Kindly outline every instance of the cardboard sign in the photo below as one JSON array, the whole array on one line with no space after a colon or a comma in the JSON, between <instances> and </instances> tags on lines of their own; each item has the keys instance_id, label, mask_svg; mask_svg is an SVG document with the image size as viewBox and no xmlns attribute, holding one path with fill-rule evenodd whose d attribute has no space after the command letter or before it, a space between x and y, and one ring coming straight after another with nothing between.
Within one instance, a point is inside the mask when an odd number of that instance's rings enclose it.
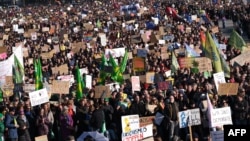
<instances>
[{"instance_id":1,"label":"cardboard sign","mask_svg":"<svg viewBox=\"0 0 250 141\"><path fill-rule=\"evenodd\" d=\"M5 81L7 85L14 85L13 81L13 77L11 76L5 76Z\"/></svg>"},{"instance_id":2,"label":"cardboard sign","mask_svg":"<svg viewBox=\"0 0 250 141\"><path fill-rule=\"evenodd\" d=\"M150 116L146 117L141 117L139 118L140 122L140 127L142 127L148 125L153 124L153 121L155 116Z\"/></svg>"},{"instance_id":3,"label":"cardboard sign","mask_svg":"<svg viewBox=\"0 0 250 141\"><path fill-rule=\"evenodd\" d=\"M52 84L52 93L61 94L69 94L69 91L70 81L53 81Z\"/></svg>"},{"instance_id":4,"label":"cardboard sign","mask_svg":"<svg viewBox=\"0 0 250 141\"><path fill-rule=\"evenodd\" d=\"M217 72L219 73L215 73L213 74L214 82L217 90L217 92L219 88L219 84L224 83L226 83L224 72Z\"/></svg>"},{"instance_id":5,"label":"cardboard sign","mask_svg":"<svg viewBox=\"0 0 250 141\"><path fill-rule=\"evenodd\" d=\"M62 74L67 75L68 73L68 68L67 64L63 64L65 65L62 65L58 67L54 67L52 68L52 72L53 74L57 74L59 72L62 76Z\"/></svg>"},{"instance_id":6,"label":"cardboard sign","mask_svg":"<svg viewBox=\"0 0 250 141\"><path fill-rule=\"evenodd\" d=\"M154 77L155 73L153 72L147 72L146 75L146 83L148 83L153 84L154 82Z\"/></svg>"},{"instance_id":7,"label":"cardboard sign","mask_svg":"<svg viewBox=\"0 0 250 141\"><path fill-rule=\"evenodd\" d=\"M23 87L24 92L31 92L35 91L35 84L25 84Z\"/></svg>"},{"instance_id":8,"label":"cardboard sign","mask_svg":"<svg viewBox=\"0 0 250 141\"><path fill-rule=\"evenodd\" d=\"M48 139L47 135L45 135L41 136L35 137L35 141L48 141Z\"/></svg>"},{"instance_id":9,"label":"cardboard sign","mask_svg":"<svg viewBox=\"0 0 250 141\"><path fill-rule=\"evenodd\" d=\"M234 58L230 60L231 65L235 65L235 63L241 66L243 66L246 62L250 62L250 56L249 58L250 54L250 51L249 50L245 52Z\"/></svg>"},{"instance_id":10,"label":"cardboard sign","mask_svg":"<svg viewBox=\"0 0 250 141\"><path fill-rule=\"evenodd\" d=\"M211 31L214 33L218 33L219 31L219 30L218 26L213 26L215 27L212 27Z\"/></svg>"},{"instance_id":11,"label":"cardboard sign","mask_svg":"<svg viewBox=\"0 0 250 141\"><path fill-rule=\"evenodd\" d=\"M237 95L238 91L239 83L221 83L219 84L218 93L220 95L228 95L226 94L231 95Z\"/></svg>"},{"instance_id":12,"label":"cardboard sign","mask_svg":"<svg viewBox=\"0 0 250 141\"><path fill-rule=\"evenodd\" d=\"M133 63L133 70L136 71L144 71L145 69L145 63L144 58L138 57L134 57L132 61Z\"/></svg>"},{"instance_id":13,"label":"cardboard sign","mask_svg":"<svg viewBox=\"0 0 250 141\"><path fill-rule=\"evenodd\" d=\"M140 82L145 83L146 81L146 75L140 75L139 78L140 78Z\"/></svg>"},{"instance_id":14,"label":"cardboard sign","mask_svg":"<svg viewBox=\"0 0 250 141\"><path fill-rule=\"evenodd\" d=\"M191 68L195 66L193 66L194 62L197 62L198 66L199 72L211 71L213 70L212 68L212 64L210 59L205 57L201 57L197 58L180 58L179 57L178 62L180 66L180 68Z\"/></svg>"},{"instance_id":15,"label":"cardboard sign","mask_svg":"<svg viewBox=\"0 0 250 141\"><path fill-rule=\"evenodd\" d=\"M95 86L94 91L95 89L95 96L93 97L98 98L102 98L109 97L111 94L110 87L108 86Z\"/></svg>"},{"instance_id":16,"label":"cardboard sign","mask_svg":"<svg viewBox=\"0 0 250 141\"><path fill-rule=\"evenodd\" d=\"M3 97L9 97L13 95L13 93L14 85L3 85L1 88L3 92Z\"/></svg>"}]
</instances>

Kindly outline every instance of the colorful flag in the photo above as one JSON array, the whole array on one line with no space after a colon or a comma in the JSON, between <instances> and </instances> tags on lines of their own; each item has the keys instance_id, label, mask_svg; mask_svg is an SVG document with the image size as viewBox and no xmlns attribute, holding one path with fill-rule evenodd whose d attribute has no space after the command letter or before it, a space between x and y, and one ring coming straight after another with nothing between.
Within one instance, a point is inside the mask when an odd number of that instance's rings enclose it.
<instances>
[{"instance_id":1,"label":"colorful flag","mask_svg":"<svg viewBox=\"0 0 250 141\"><path fill-rule=\"evenodd\" d=\"M83 96L83 91L85 87L82 77L80 71L79 67L77 65L76 72L76 86L77 84L76 89L76 96L77 100L81 99Z\"/></svg>"},{"instance_id":2,"label":"colorful flag","mask_svg":"<svg viewBox=\"0 0 250 141\"><path fill-rule=\"evenodd\" d=\"M14 83L17 84L23 83L24 72L24 68L23 67L16 56L15 54L14 56L14 60L13 71L13 75Z\"/></svg>"},{"instance_id":3,"label":"colorful flag","mask_svg":"<svg viewBox=\"0 0 250 141\"><path fill-rule=\"evenodd\" d=\"M228 44L242 51L246 46L246 44L243 38L234 30L233 30L230 36Z\"/></svg>"},{"instance_id":4,"label":"colorful flag","mask_svg":"<svg viewBox=\"0 0 250 141\"><path fill-rule=\"evenodd\" d=\"M43 83L42 78L43 80L42 75L42 69L41 65L40 58L39 59L35 59L34 63L35 71L35 90L39 90L43 88Z\"/></svg>"},{"instance_id":5,"label":"colorful flag","mask_svg":"<svg viewBox=\"0 0 250 141\"><path fill-rule=\"evenodd\" d=\"M195 50L185 43L184 43L187 53L187 57L198 57L201 55L195 51Z\"/></svg>"},{"instance_id":6,"label":"colorful flag","mask_svg":"<svg viewBox=\"0 0 250 141\"><path fill-rule=\"evenodd\" d=\"M171 72L173 72L173 73L179 69L180 67L178 63L177 59L174 52L172 52L172 59Z\"/></svg>"},{"instance_id":7,"label":"colorful flag","mask_svg":"<svg viewBox=\"0 0 250 141\"><path fill-rule=\"evenodd\" d=\"M209 32L206 32L206 36L205 49L205 56L211 59L211 60L213 64L214 70L215 68L215 73L221 72L223 71L222 68L220 57L218 50L214 42L214 41Z\"/></svg>"},{"instance_id":8,"label":"colorful flag","mask_svg":"<svg viewBox=\"0 0 250 141\"><path fill-rule=\"evenodd\" d=\"M204 32L202 31L200 31L200 36L202 48L205 48L206 38L206 36Z\"/></svg>"}]
</instances>

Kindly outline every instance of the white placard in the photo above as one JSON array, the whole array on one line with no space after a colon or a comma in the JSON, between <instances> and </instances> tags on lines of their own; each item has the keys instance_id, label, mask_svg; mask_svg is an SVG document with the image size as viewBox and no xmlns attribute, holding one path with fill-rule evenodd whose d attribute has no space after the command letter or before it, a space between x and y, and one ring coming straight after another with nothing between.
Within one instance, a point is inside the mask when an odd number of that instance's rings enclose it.
<instances>
[{"instance_id":1,"label":"white placard","mask_svg":"<svg viewBox=\"0 0 250 141\"><path fill-rule=\"evenodd\" d=\"M165 40L159 40L158 43L163 45L164 43L165 45Z\"/></svg>"},{"instance_id":2,"label":"white placard","mask_svg":"<svg viewBox=\"0 0 250 141\"><path fill-rule=\"evenodd\" d=\"M128 116L123 116L121 117L122 129L122 133L127 133L133 131L131 130L136 130L140 128L139 123L139 115L126 115Z\"/></svg>"},{"instance_id":3,"label":"white placard","mask_svg":"<svg viewBox=\"0 0 250 141\"><path fill-rule=\"evenodd\" d=\"M85 68L78 69L80 70L80 74L83 75L84 74L88 74L89 72L87 67Z\"/></svg>"},{"instance_id":4,"label":"white placard","mask_svg":"<svg viewBox=\"0 0 250 141\"><path fill-rule=\"evenodd\" d=\"M137 141L141 140L145 138L152 137L153 135L153 124L148 124L150 125L144 126L142 127L131 131L126 133L122 133L122 141Z\"/></svg>"},{"instance_id":5,"label":"white placard","mask_svg":"<svg viewBox=\"0 0 250 141\"><path fill-rule=\"evenodd\" d=\"M139 76L132 76L131 79L132 85L132 89L133 93L135 91L140 91L141 90L140 85L140 80Z\"/></svg>"},{"instance_id":6,"label":"white placard","mask_svg":"<svg viewBox=\"0 0 250 141\"><path fill-rule=\"evenodd\" d=\"M106 46L107 44L107 40L106 35L102 33L103 34L99 34L100 40L101 40L101 44L102 46Z\"/></svg>"},{"instance_id":7,"label":"white placard","mask_svg":"<svg viewBox=\"0 0 250 141\"><path fill-rule=\"evenodd\" d=\"M226 83L225 76L224 77L224 72L220 72L218 73L214 73L213 76L215 84L217 90L218 92L219 84L222 83Z\"/></svg>"},{"instance_id":8,"label":"white placard","mask_svg":"<svg viewBox=\"0 0 250 141\"><path fill-rule=\"evenodd\" d=\"M29 93L30 103L31 101L31 106L36 106L44 103L49 102L49 100L48 93L46 88L42 88L44 89L39 90Z\"/></svg>"},{"instance_id":9,"label":"white placard","mask_svg":"<svg viewBox=\"0 0 250 141\"><path fill-rule=\"evenodd\" d=\"M230 107L223 107L225 108L220 108L212 109L211 112L211 126L213 127L227 125L231 125L232 123L231 111Z\"/></svg>"},{"instance_id":10,"label":"white placard","mask_svg":"<svg viewBox=\"0 0 250 141\"><path fill-rule=\"evenodd\" d=\"M119 91L120 87L119 83L109 83L111 84L107 84L104 86L109 86L110 88L111 93L112 92L115 91ZM115 84L115 88L114 86Z\"/></svg>"},{"instance_id":11,"label":"white placard","mask_svg":"<svg viewBox=\"0 0 250 141\"><path fill-rule=\"evenodd\" d=\"M171 75L171 70L169 70L165 72L166 77L172 76Z\"/></svg>"},{"instance_id":12,"label":"white placard","mask_svg":"<svg viewBox=\"0 0 250 141\"><path fill-rule=\"evenodd\" d=\"M200 125L201 123L200 115L200 111L199 108L195 108L197 109L193 109L179 112L178 114L179 118L179 126L180 128L184 128L189 126Z\"/></svg>"},{"instance_id":13,"label":"white placard","mask_svg":"<svg viewBox=\"0 0 250 141\"><path fill-rule=\"evenodd\" d=\"M125 53L125 48L116 48L114 49L105 49L105 54L106 58L109 58L109 54L110 54L114 57L112 58L123 57Z\"/></svg>"},{"instance_id":14,"label":"white placard","mask_svg":"<svg viewBox=\"0 0 250 141\"><path fill-rule=\"evenodd\" d=\"M92 89L92 76L91 75L87 75L85 76L86 82L86 88Z\"/></svg>"}]
</instances>

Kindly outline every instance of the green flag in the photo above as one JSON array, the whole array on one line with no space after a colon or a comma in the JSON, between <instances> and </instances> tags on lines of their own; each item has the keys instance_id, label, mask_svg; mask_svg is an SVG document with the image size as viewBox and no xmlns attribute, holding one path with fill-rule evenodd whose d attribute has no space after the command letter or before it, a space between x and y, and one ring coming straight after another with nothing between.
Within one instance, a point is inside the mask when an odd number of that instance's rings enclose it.
<instances>
[{"instance_id":1,"label":"green flag","mask_svg":"<svg viewBox=\"0 0 250 141\"><path fill-rule=\"evenodd\" d=\"M206 36L205 49L205 56L211 59L213 65L215 70L215 73L221 72L223 71L222 68L220 57L218 50L214 41L209 32L206 32Z\"/></svg>"},{"instance_id":2,"label":"green flag","mask_svg":"<svg viewBox=\"0 0 250 141\"><path fill-rule=\"evenodd\" d=\"M105 79L111 74L105 71L105 67L109 66L107 65L107 61L104 54L102 54L100 68L100 77L99 75L100 79L99 82L104 85L105 83Z\"/></svg>"},{"instance_id":3,"label":"green flag","mask_svg":"<svg viewBox=\"0 0 250 141\"><path fill-rule=\"evenodd\" d=\"M97 28L99 28L100 29L102 25L102 24L99 19L98 19L96 23Z\"/></svg>"},{"instance_id":4,"label":"green flag","mask_svg":"<svg viewBox=\"0 0 250 141\"><path fill-rule=\"evenodd\" d=\"M42 78L43 80L42 73L42 69L41 65L40 58L39 59L35 59L34 63L35 67L34 65L35 69L35 90L39 90L43 88L43 82Z\"/></svg>"},{"instance_id":5,"label":"green flag","mask_svg":"<svg viewBox=\"0 0 250 141\"><path fill-rule=\"evenodd\" d=\"M82 77L80 71L79 67L77 65L76 72L76 86L77 84L76 89L76 96L77 100L81 99L83 96L83 91L85 87Z\"/></svg>"},{"instance_id":6,"label":"green flag","mask_svg":"<svg viewBox=\"0 0 250 141\"><path fill-rule=\"evenodd\" d=\"M15 84L18 84L23 83L24 72L24 68L23 67L16 56L15 54L14 57L14 64L12 68L13 70L13 79Z\"/></svg>"},{"instance_id":7,"label":"green flag","mask_svg":"<svg viewBox=\"0 0 250 141\"><path fill-rule=\"evenodd\" d=\"M234 30L233 30L230 36L228 44L242 51L244 48L245 46L246 48L246 44L243 38Z\"/></svg>"},{"instance_id":8,"label":"green flag","mask_svg":"<svg viewBox=\"0 0 250 141\"><path fill-rule=\"evenodd\" d=\"M120 72L123 73L124 73L124 72L126 69L126 67L128 59L128 54L127 50L126 50L123 58L120 66Z\"/></svg>"},{"instance_id":9,"label":"green flag","mask_svg":"<svg viewBox=\"0 0 250 141\"><path fill-rule=\"evenodd\" d=\"M0 89L0 102L3 102L3 92L1 88Z\"/></svg>"},{"instance_id":10,"label":"green flag","mask_svg":"<svg viewBox=\"0 0 250 141\"><path fill-rule=\"evenodd\" d=\"M221 62L222 68L224 72L225 77L230 78L230 68L228 64L222 55L220 55Z\"/></svg>"}]
</instances>

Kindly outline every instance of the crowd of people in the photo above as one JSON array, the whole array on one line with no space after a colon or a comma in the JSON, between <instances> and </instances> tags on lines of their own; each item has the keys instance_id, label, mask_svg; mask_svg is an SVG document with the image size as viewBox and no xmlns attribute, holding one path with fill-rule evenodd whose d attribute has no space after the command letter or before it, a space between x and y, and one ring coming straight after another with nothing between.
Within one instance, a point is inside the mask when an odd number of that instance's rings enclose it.
<instances>
[{"instance_id":1,"label":"crowd of people","mask_svg":"<svg viewBox=\"0 0 250 141\"><path fill-rule=\"evenodd\" d=\"M241 3L224 3L216 4L199 1L192 2L180 1L176 2L148 0L142 1L86 1L73 5L59 2L48 6L28 6L19 8L5 9L0 10L1 15L0 28L2 41L1 46L6 47L8 57L13 53L13 49L18 43L22 43L24 49L28 52L23 59L25 78L23 84L15 84L13 96L2 98L0 121L0 140L19 141L34 141L37 136L47 135L49 141L64 141L75 140L84 132L94 131L101 132L102 124L105 119L107 131L105 135L112 141L120 141L122 132L121 116L137 114L141 117L152 116L159 112L165 116L161 125L154 125L154 140L170 141L183 140L189 140L187 128L180 129L178 123L178 112L190 109L201 108L202 124L192 127L192 136L194 140L206 141L210 139L210 130L206 111L202 111L201 102L207 98L205 94L209 94L212 104L214 108L231 106L233 125L250 125L250 110L249 106L250 98L250 65L248 61L242 66L234 66L230 63L231 59L241 54L241 51L229 45L227 37L223 36L221 29L228 27L225 21L232 20L235 28L240 35L247 35L250 40L250 5L245 5ZM223 51L230 66L230 77L226 78L226 82L239 83L239 89L238 94L234 96L217 94L213 76L205 77L203 73L193 73L190 68L183 68L173 72L171 76L166 76L165 72L171 70L172 61L171 57L163 58L156 53L161 53L161 48L166 48L171 56L170 50L184 50L184 43L201 47L200 32L205 29L210 30L215 26L219 26L219 32L214 34L220 43L228 46ZM165 90L160 90L157 84L148 84L141 82L141 91L132 92L132 84L129 78L120 84L118 88L111 91L110 97L96 98L94 88L99 83L101 60L99 56L105 53L105 49L114 49L117 48L124 48L136 58L136 49L144 49L148 50L145 60L145 69L140 71L134 71L132 59L128 60L124 74L135 75L143 75L147 72L155 72L155 81L163 81L170 78L174 80L172 86ZM92 76L92 89L87 89L81 99L76 99L76 86L75 82L69 89L69 94L57 95L52 93L51 100L57 103L46 103L32 108L28 93L24 91L23 85L35 83L34 66L32 60L39 57L42 61L42 69L43 81L50 84L61 75L76 75L76 68L87 68L88 74ZM159 27L165 27L164 35L174 37L166 40L165 46L157 42L143 41L140 35L150 30L153 34L159 32ZM68 66L68 73L55 72L51 69L65 64ZM106 45L100 37L98 33L104 33L106 37ZM132 5L137 8L125 9L119 9L125 5ZM206 11L207 19L201 19L201 10ZM52 51L56 50L50 57L41 55ZM187 16L196 15L198 20L190 20ZM167 7L175 9L178 17L172 12L168 11ZM18 25L18 29L23 29L24 33L16 31L13 25ZM109 84L115 81L107 77L105 83ZM153 104L156 108L152 111L147 106ZM176 58L186 56L180 51ZM183 25L183 30L178 29L178 25ZM187 32L186 27L191 27L191 32ZM133 37L139 35L139 39L134 40ZM213 130L223 130L218 127ZM127 102L126 107L121 103ZM2 38L8 34L8 38ZM3 61L9 57L0 59ZM122 57L118 57L120 63ZM48 31L43 29L49 27Z\"/></svg>"}]
</instances>

